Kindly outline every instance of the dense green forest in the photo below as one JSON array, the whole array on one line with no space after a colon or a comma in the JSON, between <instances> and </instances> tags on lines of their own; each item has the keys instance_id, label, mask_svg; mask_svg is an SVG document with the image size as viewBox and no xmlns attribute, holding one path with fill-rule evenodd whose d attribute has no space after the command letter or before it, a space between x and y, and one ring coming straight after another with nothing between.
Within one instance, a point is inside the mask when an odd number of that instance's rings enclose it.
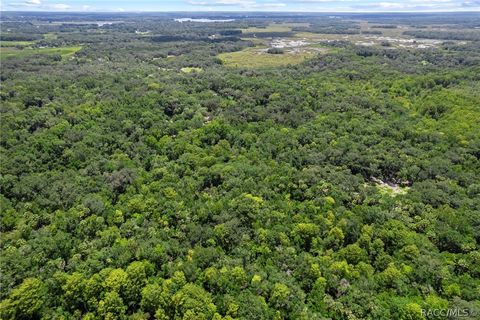
<instances>
[{"instance_id":1,"label":"dense green forest","mask_svg":"<svg viewBox=\"0 0 480 320\"><path fill-rule=\"evenodd\" d=\"M52 14L4 12L1 23L1 168L0 319L43 319L197 319L201 320L266 319L357 319L388 320L447 319L439 314L425 314L425 310L467 310L464 319L480 319L480 286L480 18L476 14L380 15L273 15L207 14L200 18L232 20L220 22L174 21L182 16L165 14Z\"/></svg>"}]
</instances>

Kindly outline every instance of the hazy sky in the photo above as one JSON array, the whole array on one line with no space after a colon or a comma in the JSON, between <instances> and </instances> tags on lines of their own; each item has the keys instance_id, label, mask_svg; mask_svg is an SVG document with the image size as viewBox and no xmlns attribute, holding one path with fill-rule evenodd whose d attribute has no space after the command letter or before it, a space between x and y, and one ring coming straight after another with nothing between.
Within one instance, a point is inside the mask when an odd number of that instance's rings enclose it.
<instances>
[{"instance_id":1,"label":"hazy sky","mask_svg":"<svg viewBox=\"0 0 480 320\"><path fill-rule=\"evenodd\" d=\"M381 12L390 11L480 11L480 0L366 0L362 1L346 0L331 1L327 0L202 0L137 0L133 1L119 0L0 0L2 10L35 11L136 11L254 11L300 11L311 12L316 11L321 12L344 11L352 12L361 11L377 11Z\"/></svg>"}]
</instances>

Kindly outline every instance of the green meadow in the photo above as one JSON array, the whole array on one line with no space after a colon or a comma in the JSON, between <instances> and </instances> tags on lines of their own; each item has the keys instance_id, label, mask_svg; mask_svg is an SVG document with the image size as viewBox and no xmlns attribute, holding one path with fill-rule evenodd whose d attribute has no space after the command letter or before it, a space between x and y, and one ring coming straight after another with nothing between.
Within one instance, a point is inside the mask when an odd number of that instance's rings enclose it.
<instances>
[{"instance_id":1,"label":"green meadow","mask_svg":"<svg viewBox=\"0 0 480 320\"><path fill-rule=\"evenodd\" d=\"M224 53L218 55L224 65L228 67L239 68L269 68L273 67L298 64L309 58L314 57L315 52L307 50L291 51L287 51L283 54L269 54L258 48L249 48L244 50L236 52Z\"/></svg>"},{"instance_id":2,"label":"green meadow","mask_svg":"<svg viewBox=\"0 0 480 320\"><path fill-rule=\"evenodd\" d=\"M54 55L56 54L60 55L64 58L72 55L81 50L82 46L69 46L71 47L48 48L31 48L19 49L11 47L4 47L0 48L0 59L4 59L14 57L21 57L40 54L50 55Z\"/></svg>"}]
</instances>

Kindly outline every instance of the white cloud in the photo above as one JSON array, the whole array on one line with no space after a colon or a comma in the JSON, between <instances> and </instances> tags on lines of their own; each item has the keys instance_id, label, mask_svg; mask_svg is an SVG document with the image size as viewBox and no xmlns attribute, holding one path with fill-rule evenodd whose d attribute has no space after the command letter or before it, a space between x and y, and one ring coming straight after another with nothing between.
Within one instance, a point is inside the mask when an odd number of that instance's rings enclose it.
<instances>
[{"instance_id":1,"label":"white cloud","mask_svg":"<svg viewBox=\"0 0 480 320\"><path fill-rule=\"evenodd\" d=\"M407 12L466 11L473 11L480 10L480 0L366 0L362 1L352 0L178 0L176 1L183 2L186 10L215 11L229 10L250 11L291 11L314 12ZM10 0L3 0L2 6L2 10L51 11L96 11L100 9L95 5L108 2L103 0L97 2L92 6L76 2L72 2L70 6L66 0ZM119 12L127 11L131 9L116 8L114 5L102 5L102 11L107 10ZM68 4L62 3L51 3L57 1L64 1ZM148 0L143 0L144 4Z\"/></svg>"},{"instance_id":2,"label":"white cloud","mask_svg":"<svg viewBox=\"0 0 480 320\"><path fill-rule=\"evenodd\" d=\"M469 1L464 1L462 4L463 7L480 7L480 0L473 0Z\"/></svg>"},{"instance_id":3,"label":"white cloud","mask_svg":"<svg viewBox=\"0 0 480 320\"><path fill-rule=\"evenodd\" d=\"M311 4L320 3L330 3L347 2L354 2L354 0L299 0L294 2L299 3L313 3Z\"/></svg>"},{"instance_id":4,"label":"white cloud","mask_svg":"<svg viewBox=\"0 0 480 320\"><path fill-rule=\"evenodd\" d=\"M215 0L213 1L188 1L189 4L199 6L245 6L252 5L256 4L256 2L251 0Z\"/></svg>"},{"instance_id":5,"label":"white cloud","mask_svg":"<svg viewBox=\"0 0 480 320\"><path fill-rule=\"evenodd\" d=\"M393 0L389 1L369 2L351 4L348 11L367 12L441 12L448 11L452 12L464 10L465 5L461 1L455 0L410 0L400 1ZM480 5L473 4L468 8L471 10L480 8ZM480 3L480 0L466 0L467 2Z\"/></svg>"},{"instance_id":6,"label":"white cloud","mask_svg":"<svg viewBox=\"0 0 480 320\"><path fill-rule=\"evenodd\" d=\"M40 7L42 4L41 0L26 0L28 1L21 2L9 3L10 6L17 7Z\"/></svg>"},{"instance_id":7,"label":"white cloud","mask_svg":"<svg viewBox=\"0 0 480 320\"><path fill-rule=\"evenodd\" d=\"M260 3L253 0L224 0L202 1L197 1L191 0L186 3L191 5L198 6L207 6L210 10L214 7L239 7L243 9L252 9L250 10L260 9L264 10L271 9L273 10L286 7L288 5L284 3L274 2L264 2Z\"/></svg>"},{"instance_id":8,"label":"white cloud","mask_svg":"<svg viewBox=\"0 0 480 320\"><path fill-rule=\"evenodd\" d=\"M266 9L270 8L274 9L275 8L280 8L288 6L284 3L264 3L260 4L253 4L247 7L254 8L261 8Z\"/></svg>"},{"instance_id":9,"label":"white cloud","mask_svg":"<svg viewBox=\"0 0 480 320\"><path fill-rule=\"evenodd\" d=\"M59 3L57 4L52 4L50 7L55 10L67 10L71 8L70 5Z\"/></svg>"},{"instance_id":10,"label":"white cloud","mask_svg":"<svg viewBox=\"0 0 480 320\"><path fill-rule=\"evenodd\" d=\"M69 10L72 6L62 3L50 4L42 2L42 0L27 0L27 1L19 3L11 3L8 5L14 8L20 7L29 8L26 10L38 9L36 10L49 11L47 10L64 11Z\"/></svg>"},{"instance_id":11,"label":"white cloud","mask_svg":"<svg viewBox=\"0 0 480 320\"><path fill-rule=\"evenodd\" d=\"M391 2L382 2L378 3L378 6L385 9L404 9L410 6L408 5L403 3Z\"/></svg>"}]
</instances>

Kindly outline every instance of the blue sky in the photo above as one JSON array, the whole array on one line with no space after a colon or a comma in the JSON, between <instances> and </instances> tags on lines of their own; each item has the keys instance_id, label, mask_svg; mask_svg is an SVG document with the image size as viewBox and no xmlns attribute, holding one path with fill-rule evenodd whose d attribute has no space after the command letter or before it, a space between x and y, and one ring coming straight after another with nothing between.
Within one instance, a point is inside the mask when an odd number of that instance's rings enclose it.
<instances>
[{"instance_id":1,"label":"blue sky","mask_svg":"<svg viewBox=\"0 0 480 320\"><path fill-rule=\"evenodd\" d=\"M129 11L137 12L142 11L271 11L338 12L367 12L436 11L480 11L480 0L366 0L362 1L346 0L331 1L327 0L201 0L137 0L133 1L119 0L1 0L1 10L30 11L110 11L116 12Z\"/></svg>"}]
</instances>

